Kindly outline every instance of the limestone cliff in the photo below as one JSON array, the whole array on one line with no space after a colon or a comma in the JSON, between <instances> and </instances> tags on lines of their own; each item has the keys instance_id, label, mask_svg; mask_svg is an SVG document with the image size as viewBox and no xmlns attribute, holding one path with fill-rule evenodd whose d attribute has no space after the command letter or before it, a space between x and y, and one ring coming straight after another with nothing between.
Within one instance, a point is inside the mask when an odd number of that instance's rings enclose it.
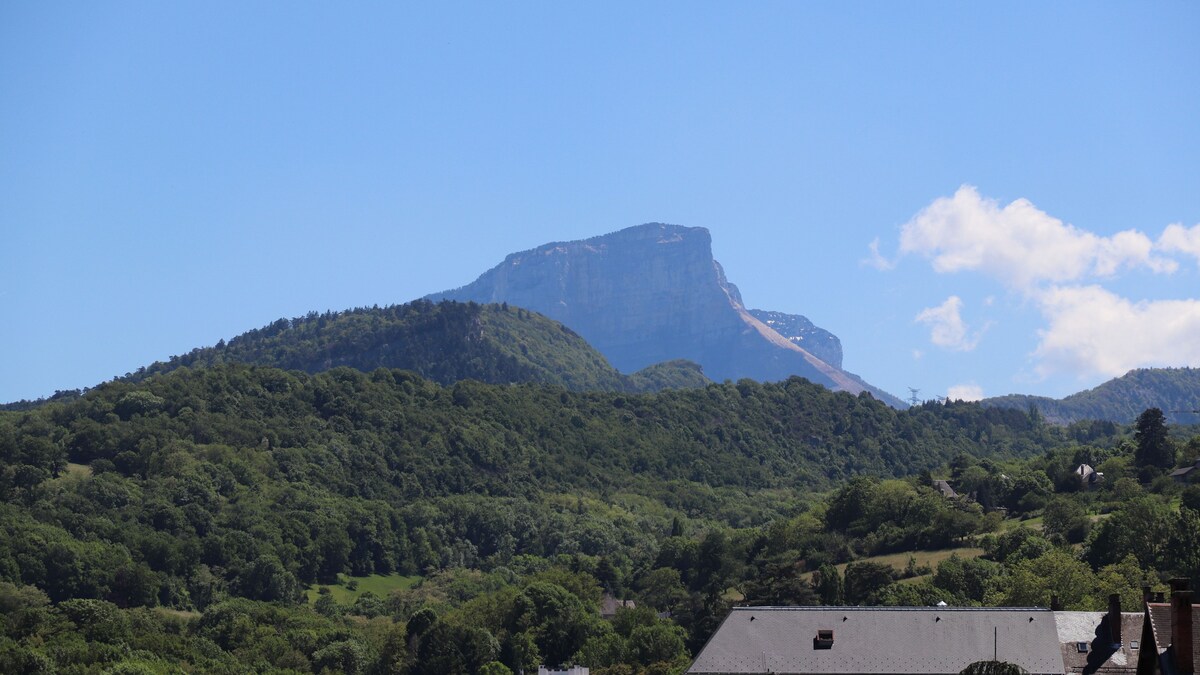
<instances>
[{"instance_id":1,"label":"limestone cliff","mask_svg":"<svg viewBox=\"0 0 1200 675\"><path fill-rule=\"evenodd\" d=\"M831 332L816 326L804 316L774 311L751 309L750 314L792 342L833 366L842 368L842 346L839 338Z\"/></svg>"},{"instance_id":2,"label":"limestone cliff","mask_svg":"<svg viewBox=\"0 0 1200 675\"><path fill-rule=\"evenodd\" d=\"M572 328L600 351L622 372L631 372L662 361L684 358L698 363L712 380L749 378L762 381L780 380L796 374L834 389L857 393L869 389L878 396L887 396L777 332L746 310L736 287L725 280L722 268L712 257L710 234L706 229L651 223L580 241L552 243L512 255L465 287L428 296L430 300L505 302L540 312Z\"/></svg>"}]
</instances>

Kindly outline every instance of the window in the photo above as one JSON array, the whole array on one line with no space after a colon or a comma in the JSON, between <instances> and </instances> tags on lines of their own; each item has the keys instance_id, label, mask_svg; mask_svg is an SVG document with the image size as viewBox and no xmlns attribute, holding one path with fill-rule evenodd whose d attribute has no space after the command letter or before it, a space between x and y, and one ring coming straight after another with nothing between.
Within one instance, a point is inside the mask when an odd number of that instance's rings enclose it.
<instances>
[{"instance_id":1,"label":"window","mask_svg":"<svg viewBox=\"0 0 1200 675\"><path fill-rule=\"evenodd\" d=\"M1135 640L1131 640L1129 644L1131 650L1135 650L1139 649L1139 641Z\"/></svg>"},{"instance_id":2,"label":"window","mask_svg":"<svg viewBox=\"0 0 1200 675\"><path fill-rule=\"evenodd\" d=\"M1086 653L1088 650L1088 642L1077 642L1077 651L1080 653Z\"/></svg>"},{"instance_id":3,"label":"window","mask_svg":"<svg viewBox=\"0 0 1200 675\"><path fill-rule=\"evenodd\" d=\"M834 634L833 630L827 629L821 629L817 631L817 635L813 639L813 649L831 649L834 642Z\"/></svg>"}]
</instances>

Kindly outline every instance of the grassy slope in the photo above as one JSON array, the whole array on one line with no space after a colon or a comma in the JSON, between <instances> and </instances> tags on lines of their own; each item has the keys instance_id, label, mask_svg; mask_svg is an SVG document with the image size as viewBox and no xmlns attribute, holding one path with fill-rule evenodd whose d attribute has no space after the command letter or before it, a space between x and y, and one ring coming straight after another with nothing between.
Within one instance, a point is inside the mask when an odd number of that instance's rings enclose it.
<instances>
[{"instance_id":1,"label":"grassy slope","mask_svg":"<svg viewBox=\"0 0 1200 675\"><path fill-rule=\"evenodd\" d=\"M421 576L407 576L399 574L375 575L359 577L339 576L339 584L327 586L335 600L341 605L352 605L358 597L369 591L381 598L385 598L394 590L401 590L411 588L421 580ZM305 591L309 603L315 602L320 594L319 589L323 586L318 584L310 587ZM352 589L347 586L353 581L356 587Z\"/></svg>"}]
</instances>

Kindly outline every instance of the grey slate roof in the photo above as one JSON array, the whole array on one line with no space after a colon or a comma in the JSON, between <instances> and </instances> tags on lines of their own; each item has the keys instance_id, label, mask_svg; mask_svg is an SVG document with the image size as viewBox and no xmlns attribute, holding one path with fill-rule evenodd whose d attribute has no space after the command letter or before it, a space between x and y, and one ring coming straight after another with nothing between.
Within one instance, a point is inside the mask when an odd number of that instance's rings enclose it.
<instances>
[{"instance_id":1,"label":"grey slate roof","mask_svg":"<svg viewBox=\"0 0 1200 675\"><path fill-rule=\"evenodd\" d=\"M958 496L955 490L951 487L947 481L943 480L933 480L933 488L941 493L945 497L950 498L954 498Z\"/></svg>"},{"instance_id":2,"label":"grey slate roof","mask_svg":"<svg viewBox=\"0 0 1200 675\"><path fill-rule=\"evenodd\" d=\"M970 608L782 607L742 607L733 609L696 658L688 672L712 674L757 673L938 673L957 674L973 662L994 659L1013 663L1034 674L1064 672L1053 612L1038 608ZM813 640L819 630L835 631L831 649L815 649Z\"/></svg>"},{"instance_id":3,"label":"grey slate roof","mask_svg":"<svg viewBox=\"0 0 1200 675\"><path fill-rule=\"evenodd\" d=\"M1132 642L1141 640L1144 612L1125 612L1121 614L1121 645L1113 650L1105 612L1058 611L1054 613L1065 673L1095 673L1099 675L1136 672L1139 650L1132 649ZM1080 652L1077 645L1082 642L1087 644L1087 652Z\"/></svg>"}]
</instances>

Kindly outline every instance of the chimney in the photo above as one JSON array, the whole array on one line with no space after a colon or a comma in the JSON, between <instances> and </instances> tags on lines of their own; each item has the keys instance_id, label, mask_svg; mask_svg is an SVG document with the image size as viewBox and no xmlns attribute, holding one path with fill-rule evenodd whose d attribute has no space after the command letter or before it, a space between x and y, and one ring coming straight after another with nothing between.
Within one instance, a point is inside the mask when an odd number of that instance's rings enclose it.
<instances>
[{"instance_id":1,"label":"chimney","mask_svg":"<svg viewBox=\"0 0 1200 675\"><path fill-rule=\"evenodd\" d=\"M1147 603L1151 602L1153 597L1152 592L1150 586L1142 586L1142 593L1143 603Z\"/></svg>"},{"instance_id":2,"label":"chimney","mask_svg":"<svg viewBox=\"0 0 1200 675\"><path fill-rule=\"evenodd\" d=\"M1119 594L1114 593L1109 595L1107 620L1109 625L1110 642L1114 647L1119 649L1122 641L1122 628L1121 603Z\"/></svg>"},{"instance_id":3,"label":"chimney","mask_svg":"<svg viewBox=\"0 0 1200 675\"><path fill-rule=\"evenodd\" d=\"M1188 588L1188 580L1183 578L1169 580L1172 590L1171 601L1172 632L1171 641L1171 648L1174 653L1175 671L1181 675L1194 675L1193 648L1192 593Z\"/></svg>"},{"instance_id":4,"label":"chimney","mask_svg":"<svg viewBox=\"0 0 1200 675\"><path fill-rule=\"evenodd\" d=\"M1053 595L1052 593L1050 603L1050 609L1053 611L1062 611L1063 607L1062 603L1058 595Z\"/></svg>"},{"instance_id":5,"label":"chimney","mask_svg":"<svg viewBox=\"0 0 1200 675\"><path fill-rule=\"evenodd\" d=\"M1156 603L1165 603L1164 593L1160 591L1155 592L1154 601Z\"/></svg>"}]
</instances>

